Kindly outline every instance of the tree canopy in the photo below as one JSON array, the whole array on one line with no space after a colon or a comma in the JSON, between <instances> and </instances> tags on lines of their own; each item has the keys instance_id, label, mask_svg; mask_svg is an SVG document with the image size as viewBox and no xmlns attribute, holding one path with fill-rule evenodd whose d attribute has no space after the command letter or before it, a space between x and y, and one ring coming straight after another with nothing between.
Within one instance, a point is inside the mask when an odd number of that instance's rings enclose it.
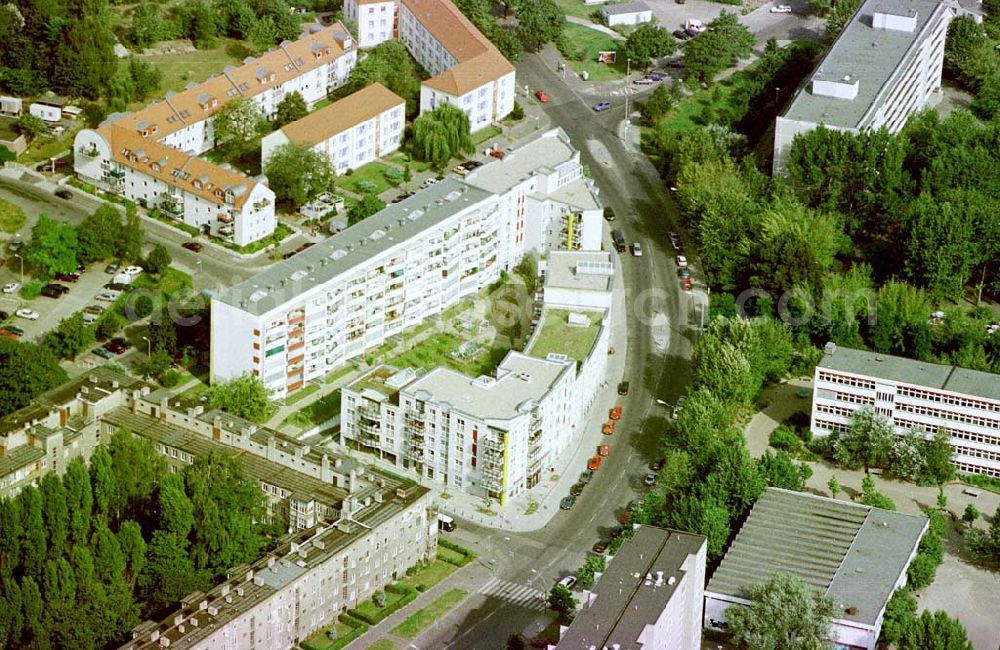
<instances>
[{"instance_id":1,"label":"tree canopy","mask_svg":"<svg viewBox=\"0 0 1000 650\"><path fill-rule=\"evenodd\" d=\"M636 63L648 68L652 59L665 57L674 53L677 48L677 42L668 30L652 22L648 22L640 25L627 36L623 49L622 54Z\"/></svg>"},{"instance_id":2,"label":"tree canopy","mask_svg":"<svg viewBox=\"0 0 1000 650\"><path fill-rule=\"evenodd\" d=\"M415 158L433 163L436 167L442 167L454 156L473 151L469 118L464 111L448 103L442 103L432 111L421 114L413 123L413 136L410 146Z\"/></svg>"},{"instance_id":3,"label":"tree canopy","mask_svg":"<svg viewBox=\"0 0 1000 650\"><path fill-rule=\"evenodd\" d=\"M740 23L736 14L724 11L714 20L707 24L704 32L684 44L683 51L684 64L689 79L711 84L718 73L734 64L736 59L750 57L755 40L748 28Z\"/></svg>"},{"instance_id":4,"label":"tree canopy","mask_svg":"<svg viewBox=\"0 0 1000 650\"><path fill-rule=\"evenodd\" d=\"M208 393L209 401L212 406L226 411L236 416L256 422L264 422L276 412L277 407L270 399L269 393L260 379L249 374L245 374L212 386Z\"/></svg>"},{"instance_id":5,"label":"tree canopy","mask_svg":"<svg viewBox=\"0 0 1000 650\"><path fill-rule=\"evenodd\" d=\"M286 200L296 207L302 206L333 187L334 172L328 158L312 149L289 143L275 148L264 163L264 172L268 179L269 185L279 200Z\"/></svg>"},{"instance_id":6,"label":"tree canopy","mask_svg":"<svg viewBox=\"0 0 1000 650\"><path fill-rule=\"evenodd\" d=\"M42 213L32 228L32 235L24 250L24 258L34 266L43 274L51 277L58 273L74 273L78 265L77 258L79 246L75 229L67 222L58 222Z\"/></svg>"},{"instance_id":7,"label":"tree canopy","mask_svg":"<svg viewBox=\"0 0 1000 650\"><path fill-rule=\"evenodd\" d=\"M750 593L750 607L732 606L725 613L735 647L751 650L819 650L829 647L831 639L831 620L835 606L833 599L814 591L798 578L787 574L779 573L763 583L755 586Z\"/></svg>"},{"instance_id":8,"label":"tree canopy","mask_svg":"<svg viewBox=\"0 0 1000 650\"><path fill-rule=\"evenodd\" d=\"M254 100L245 98L236 98L224 104L214 116L212 121L216 146L229 158L238 158L259 147L259 138L271 129Z\"/></svg>"}]
</instances>

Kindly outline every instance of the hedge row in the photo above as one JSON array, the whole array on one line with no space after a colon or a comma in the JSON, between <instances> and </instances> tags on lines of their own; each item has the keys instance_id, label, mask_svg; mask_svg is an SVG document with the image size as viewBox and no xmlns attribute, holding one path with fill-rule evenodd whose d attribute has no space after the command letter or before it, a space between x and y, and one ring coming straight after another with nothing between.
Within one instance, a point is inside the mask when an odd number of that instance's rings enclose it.
<instances>
[{"instance_id":1,"label":"hedge row","mask_svg":"<svg viewBox=\"0 0 1000 650\"><path fill-rule=\"evenodd\" d=\"M476 555L472 551L443 538L439 537L438 540L438 545L442 547L450 550L462 556L462 559L455 561L451 561L449 558L444 560L459 567L465 566L475 559Z\"/></svg>"},{"instance_id":2,"label":"hedge row","mask_svg":"<svg viewBox=\"0 0 1000 650\"><path fill-rule=\"evenodd\" d=\"M338 619L340 623L352 628L350 632L337 638L337 640L320 644L316 644L306 641L300 643L305 650L340 650L368 631L368 624L347 614L341 614Z\"/></svg>"},{"instance_id":3,"label":"hedge row","mask_svg":"<svg viewBox=\"0 0 1000 650\"><path fill-rule=\"evenodd\" d=\"M376 615L371 616L357 609L352 609L347 612L350 616L360 620L370 625L374 625L380 622L393 613L397 611L411 602L417 597L418 592L415 588L404 584L398 583L386 586L385 591L401 595L402 597L395 602L379 610Z\"/></svg>"}]
</instances>

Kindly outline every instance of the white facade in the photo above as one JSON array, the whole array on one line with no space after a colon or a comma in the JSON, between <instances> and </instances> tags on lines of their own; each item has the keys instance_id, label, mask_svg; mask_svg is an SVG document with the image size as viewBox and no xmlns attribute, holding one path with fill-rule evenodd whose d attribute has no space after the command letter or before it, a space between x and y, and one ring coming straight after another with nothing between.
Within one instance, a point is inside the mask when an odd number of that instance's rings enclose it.
<instances>
[{"instance_id":1,"label":"white facade","mask_svg":"<svg viewBox=\"0 0 1000 650\"><path fill-rule=\"evenodd\" d=\"M652 21L652 10L643 2L632 2L627 4L605 6L601 10L606 22L609 27L638 25Z\"/></svg>"},{"instance_id":2,"label":"white facade","mask_svg":"<svg viewBox=\"0 0 1000 650\"><path fill-rule=\"evenodd\" d=\"M276 226L274 193L260 180L252 179L181 153L162 145L148 142L115 125L109 125L97 130L82 129L74 139L75 171L82 180L151 209L157 209L167 216L238 246L242 246L269 235Z\"/></svg>"},{"instance_id":3,"label":"white facade","mask_svg":"<svg viewBox=\"0 0 1000 650\"><path fill-rule=\"evenodd\" d=\"M355 22L357 27L358 45L362 48L369 48L389 40L393 40L398 36L397 21L398 4L396 0L345 0L343 8L345 17Z\"/></svg>"},{"instance_id":4,"label":"white facade","mask_svg":"<svg viewBox=\"0 0 1000 650\"><path fill-rule=\"evenodd\" d=\"M460 96L455 95L425 83L421 84L420 103L420 113L430 111L445 102L462 109L470 118L471 131L475 132L487 127L503 118L513 110L515 94L515 73L510 72L497 79L481 85Z\"/></svg>"},{"instance_id":5,"label":"white facade","mask_svg":"<svg viewBox=\"0 0 1000 650\"><path fill-rule=\"evenodd\" d=\"M29 106L29 113L34 116L39 118L44 121L53 123L58 122L62 119L62 111L60 107L47 104L34 103Z\"/></svg>"},{"instance_id":6,"label":"white facade","mask_svg":"<svg viewBox=\"0 0 1000 650\"><path fill-rule=\"evenodd\" d=\"M885 128L892 134L902 129L910 115L926 106L933 95L940 90L945 38L950 21L957 13L957 4L940 3L935 0L866 0L818 65L811 78L798 92L784 113L776 118L773 169L775 173L784 173L794 137L822 125L830 129L853 132Z\"/></svg>"},{"instance_id":7,"label":"white facade","mask_svg":"<svg viewBox=\"0 0 1000 650\"><path fill-rule=\"evenodd\" d=\"M849 431L852 415L861 408L869 408L890 420L897 435L905 435L912 429L929 436L942 429L949 434L954 452L951 460L959 471L1000 477L1000 376L992 374L831 346L815 370L811 428L815 436L825 436L835 431Z\"/></svg>"}]
</instances>

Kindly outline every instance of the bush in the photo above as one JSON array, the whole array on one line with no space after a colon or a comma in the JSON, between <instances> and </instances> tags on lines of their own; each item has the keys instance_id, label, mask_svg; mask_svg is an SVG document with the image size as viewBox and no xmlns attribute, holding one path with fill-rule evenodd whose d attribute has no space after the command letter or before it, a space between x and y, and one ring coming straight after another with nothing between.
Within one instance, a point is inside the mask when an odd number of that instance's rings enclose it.
<instances>
[{"instance_id":1,"label":"bush","mask_svg":"<svg viewBox=\"0 0 1000 650\"><path fill-rule=\"evenodd\" d=\"M178 385L182 376L180 372L171 368L164 372L159 379L159 383L166 388L172 388Z\"/></svg>"},{"instance_id":2,"label":"bush","mask_svg":"<svg viewBox=\"0 0 1000 650\"><path fill-rule=\"evenodd\" d=\"M769 445L776 449L788 452L795 452L802 446L802 442L793 429L787 425L780 425L772 431L769 437Z\"/></svg>"},{"instance_id":3,"label":"bush","mask_svg":"<svg viewBox=\"0 0 1000 650\"><path fill-rule=\"evenodd\" d=\"M44 284L42 280L36 279L24 284L20 291L20 296L27 300L31 300L37 298L40 294L41 289Z\"/></svg>"},{"instance_id":4,"label":"bush","mask_svg":"<svg viewBox=\"0 0 1000 650\"><path fill-rule=\"evenodd\" d=\"M515 101L513 108L510 114L510 118L516 121L522 120L525 116L523 108L519 103Z\"/></svg>"},{"instance_id":5,"label":"bush","mask_svg":"<svg viewBox=\"0 0 1000 650\"><path fill-rule=\"evenodd\" d=\"M947 521L941 512L935 510L927 512L929 523L927 531L919 544L916 556L909 566L907 573L908 582L913 589L921 589L931 584L935 577L937 567L943 562L943 541L947 528Z\"/></svg>"},{"instance_id":6,"label":"bush","mask_svg":"<svg viewBox=\"0 0 1000 650\"><path fill-rule=\"evenodd\" d=\"M354 609L347 611L352 616L371 625L377 624L396 611L397 611L411 602L417 597L418 593L417 589L401 583L385 586L385 592L396 594L402 596L386 606L381 607L372 614L366 612L359 609Z\"/></svg>"},{"instance_id":7,"label":"bush","mask_svg":"<svg viewBox=\"0 0 1000 650\"><path fill-rule=\"evenodd\" d=\"M475 554L471 551L448 540L438 537L438 545L443 548L447 549L462 556L462 559L442 558L445 561L458 567L464 567L476 558Z\"/></svg>"}]
</instances>

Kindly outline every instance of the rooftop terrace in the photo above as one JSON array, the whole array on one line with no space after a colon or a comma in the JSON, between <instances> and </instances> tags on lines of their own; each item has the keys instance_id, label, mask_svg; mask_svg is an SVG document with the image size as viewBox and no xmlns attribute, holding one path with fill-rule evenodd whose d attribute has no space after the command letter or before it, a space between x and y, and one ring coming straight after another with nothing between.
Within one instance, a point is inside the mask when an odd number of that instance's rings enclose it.
<instances>
[{"instance_id":1,"label":"rooftop terrace","mask_svg":"<svg viewBox=\"0 0 1000 650\"><path fill-rule=\"evenodd\" d=\"M598 338L604 316L603 312L576 310L546 309L543 314L542 321L530 347L526 352L532 356L545 359L549 353L561 354L580 363L588 357ZM571 314L575 318L581 318L585 324L578 325L570 323Z\"/></svg>"}]
</instances>

